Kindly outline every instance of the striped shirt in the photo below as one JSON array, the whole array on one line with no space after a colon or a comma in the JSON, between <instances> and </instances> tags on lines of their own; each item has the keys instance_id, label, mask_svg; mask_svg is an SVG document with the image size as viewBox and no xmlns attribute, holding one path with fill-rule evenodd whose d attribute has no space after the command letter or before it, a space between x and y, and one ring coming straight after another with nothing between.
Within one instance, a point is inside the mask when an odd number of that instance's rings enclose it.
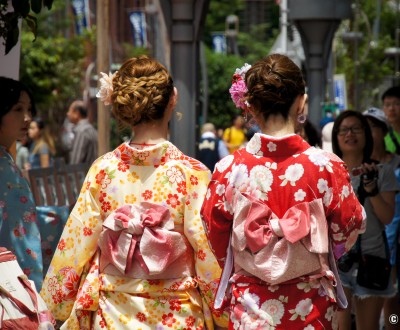
<instances>
[{"instance_id":1,"label":"striped shirt","mask_svg":"<svg viewBox=\"0 0 400 330\"><path fill-rule=\"evenodd\" d=\"M94 160L98 159L98 137L97 130L93 126L87 119L82 119L76 125L73 130L75 135L73 142L72 149L70 153L70 164L74 164L85 163L92 164Z\"/></svg>"}]
</instances>

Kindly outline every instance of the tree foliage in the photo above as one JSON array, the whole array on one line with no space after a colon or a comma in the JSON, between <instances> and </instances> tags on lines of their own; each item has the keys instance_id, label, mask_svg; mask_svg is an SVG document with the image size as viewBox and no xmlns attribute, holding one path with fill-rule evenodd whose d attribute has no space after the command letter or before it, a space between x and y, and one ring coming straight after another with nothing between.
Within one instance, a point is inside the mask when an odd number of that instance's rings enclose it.
<instances>
[{"instance_id":1,"label":"tree foliage","mask_svg":"<svg viewBox=\"0 0 400 330\"><path fill-rule=\"evenodd\" d=\"M90 58L95 41L94 37L95 31L87 31L81 35L72 35L68 38L64 37L68 30L65 27L69 26L70 22L60 19L55 19L59 14L65 11L65 5L58 1L55 7L51 14L43 14L39 15L42 22L39 28L40 31L47 35L47 38L38 38L33 44L29 33L25 32L25 25L23 25L23 31L21 41L21 50L20 79L26 83L32 89L40 112L44 114L51 119L59 121L58 113L65 114L65 109L70 101L82 95L86 67L88 63L84 62Z\"/></svg>"},{"instance_id":2,"label":"tree foliage","mask_svg":"<svg viewBox=\"0 0 400 330\"><path fill-rule=\"evenodd\" d=\"M37 23L37 19L35 15L40 13L43 7L46 7L49 11L52 7L54 0L0 0L0 38L2 38L5 46L5 54L8 54L13 47L17 44L20 35L19 26L19 19L23 18L29 29L34 35L34 40L36 39L38 26ZM8 5L10 2L12 6L12 10L8 11Z\"/></svg>"},{"instance_id":3,"label":"tree foliage","mask_svg":"<svg viewBox=\"0 0 400 330\"><path fill-rule=\"evenodd\" d=\"M206 19L205 32L206 55L208 78L208 96L209 100L208 115L207 121L214 123L218 127L223 128L229 126L235 116L242 113L242 110L236 108L231 99L229 92L233 74L236 69L247 63L251 64L264 57L268 54L275 39L278 34L278 28L273 22L264 24L254 25L248 33L240 32L237 37L237 42L239 50L239 55L214 53L212 49L211 35L213 31L225 31L225 20L228 15L240 15L245 2L238 0L234 1L226 0L212 0L210 4L210 9Z\"/></svg>"},{"instance_id":4,"label":"tree foliage","mask_svg":"<svg viewBox=\"0 0 400 330\"><path fill-rule=\"evenodd\" d=\"M377 0L367 0L359 2L359 8L354 14L352 19L342 22L341 26L336 35L334 48L336 61L336 73L344 73L347 81L347 92L349 104L349 108L355 108L355 88L358 88L358 110L362 110L370 106L380 106L380 97L382 93L392 82L389 78L394 74L394 60L385 55L385 49L391 47L395 46L396 15L400 15L398 11L396 12L390 4L390 1L381 1L381 12L378 17ZM342 38L344 32L350 31L361 31L363 36L357 43L346 41ZM378 24L379 29L374 31L374 24Z\"/></svg>"},{"instance_id":5,"label":"tree foliage","mask_svg":"<svg viewBox=\"0 0 400 330\"><path fill-rule=\"evenodd\" d=\"M71 21L65 15L65 2L58 0L54 3L53 9L49 13L43 12L38 15L38 32L41 36L46 34L46 38L39 37L33 43L30 31L24 22L22 26L21 44L20 79L31 89L34 96L39 115L47 122L51 124L50 128L55 138L59 138L60 128L63 123L68 108L73 99L82 98L82 92L85 86L85 70L91 60L95 46L95 29L85 31L82 35L75 35L70 32Z\"/></svg>"}]
</instances>

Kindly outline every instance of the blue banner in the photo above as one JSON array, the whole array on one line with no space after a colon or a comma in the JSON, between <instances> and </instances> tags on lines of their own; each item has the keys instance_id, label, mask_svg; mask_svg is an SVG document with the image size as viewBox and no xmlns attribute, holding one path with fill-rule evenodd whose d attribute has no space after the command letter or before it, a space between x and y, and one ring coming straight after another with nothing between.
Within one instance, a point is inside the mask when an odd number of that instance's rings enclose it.
<instances>
[{"instance_id":1,"label":"blue banner","mask_svg":"<svg viewBox=\"0 0 400 330\"><path fill-rule=\"evenodd\" d=\"M226 37L224 33L225 32L213 32L212 35L212 39L213 49L215 53L221 53L226 54L227 50Z\"/></svg>"},{"instance_id":2,"label":"blue banner","mask_svg":"<svg viewBox=\"0 0 400 330\"><path fill-rule=\"evenodd\" d=\"M83 30L88 28L88 23L87 14L88 8L87 4L87 0L71 0L73 11L75 18L75 28L77 35L82 34Z\"/></svg>"},{"instance_id":3,"label":"blue banner","mask_svg":"<svg viewBox=\"0 0 400 330\"><path fill-rule=\"evenodd\" d=\"M343 74L335 74L334 77L334 84L335 98L335 102L337 106L340 111L347 109L347 101L346 82L345 75Z\"/></svg>"},{"instance_id":4,"label":"blue banner","mask_svg":"<svg viewBox=\"0 0 400 330\"><path fill-rule=\"evenodd\" d=\"M137 47L141 47L146 48L147 46L146 22L146 20L145 13L141 11L134 11L130 12L129 17L131 23L133 39L133 44Z\"/></svg>"}]
</instances>

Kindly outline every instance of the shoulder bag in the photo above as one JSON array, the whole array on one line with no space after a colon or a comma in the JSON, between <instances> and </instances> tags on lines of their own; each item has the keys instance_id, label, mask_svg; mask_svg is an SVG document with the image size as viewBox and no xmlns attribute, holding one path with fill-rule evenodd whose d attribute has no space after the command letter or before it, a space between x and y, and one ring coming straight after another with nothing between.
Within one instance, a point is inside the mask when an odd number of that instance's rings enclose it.
<instances>
[{"instance_id":1,"label":"shoulder bag","mask_svg":"<svg viewBox=\"0 0 400 330\"><path fill-rule=\"evenodd\" d=\"M383 258L376 256L368 254L363 254L361 250L361 234L357 241L357 247L359 254L359 265L357 275L357 283L361 286L371 289L376 290L385 290L388 286L390 278L391 272L391 268L388 243L385 231L382 232L385 245L386 254L386 258Z\"/></svg>"}]
</instances>

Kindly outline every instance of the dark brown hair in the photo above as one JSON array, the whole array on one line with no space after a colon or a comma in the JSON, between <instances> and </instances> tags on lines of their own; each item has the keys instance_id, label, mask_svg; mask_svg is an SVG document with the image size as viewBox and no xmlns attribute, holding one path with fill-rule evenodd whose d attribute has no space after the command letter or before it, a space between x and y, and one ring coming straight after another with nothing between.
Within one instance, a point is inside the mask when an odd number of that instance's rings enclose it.
<instances>
[{"instance_id":1,"label":"dark brown hair","mask_svg":"<svg viewBox=\"0 0 400 330\"><path fill-rule=\"evenodd\" d=\"M280 114L287 120L290 108L295 100L297 96L305 94L305 84L301 70L291 59L284 55L278 54L272 54L254 64L246 73L245 80L248 91L245 95L245 100L252 106L255 113L263 115L264 119L267 120L268 116L272 114Z\"/></svg>"},{"instance_id":2,"label":"dark brown hair","mask_svg":"<svg viewBox=\"0 0 400 330\"><path fill-rule=\"evenodd\" d=\"M113 79L113 89L112 98L113 106L112 111L115 117L119 122L128 126L134 126L140 123L161 119L167 106L173 91L173 82L172 78L165 67L157 61L146 56L128 59L118 71Z\"/></svg>"},{"instance_id":3,"label":"dark brown hair","mask_svg":"<svg viewBox=\"0 0 400 330\"><path fill-rule=\"evenodd\" d=\"M335 119L334 124L332 131L332 148L334 153L340 158L342 158L343 154L339 147L338 138L338 133L340 126L344 119L351 117L356 117L360 122L364 130L365 140L365 146L363 152L363 162L369 163L371 159L371 156L373 148L373 139L371 130L366 117L357 111L351 110L347 110L342 112L341 112L339 116Z\"/></svg>"},{"instance_id":4,"label":"dark brown hair","mask_svg":"<svg viewBox=\"0 0 400 330\"><path fill-rule=\"evenodd\" d=\"M21 82L7 77L0 77L0 91L1 89L0 98L0 124L3 117L10 111L14 105L18 103L22 91L26 92L30 98L31 106L31 112L34 117L36 114L36 110L34 101L33 96L31 92L28 87Z\"/></svg>"}]
</instances>

